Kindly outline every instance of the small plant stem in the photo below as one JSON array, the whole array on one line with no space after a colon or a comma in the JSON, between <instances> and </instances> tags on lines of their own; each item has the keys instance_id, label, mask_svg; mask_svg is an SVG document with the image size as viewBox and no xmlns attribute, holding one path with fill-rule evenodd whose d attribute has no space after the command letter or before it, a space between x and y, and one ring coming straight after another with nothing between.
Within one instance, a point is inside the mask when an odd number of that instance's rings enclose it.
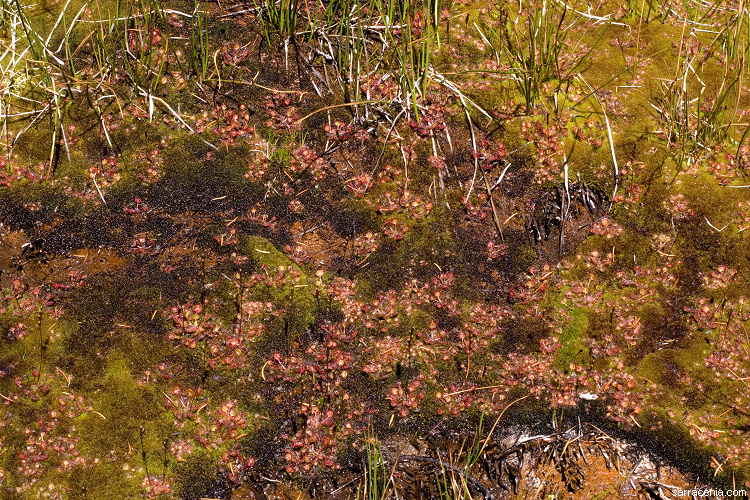
<instances>
[{"instance_id":1,"label":"small plant stem","mask_svg":"<svg viewBox=\"0 0 750 500\"><path fill-rule=\"evenodd\" d=\"M489 432L480 449L478 454L480 455L484 450L489 442L493 432L499 423L504 414L510 407L519 402L531 396L529 393L528 395L518 398L506 405L498 416Z\"/></svg>"},{"instance_id":2,"label":"small plant stem","mask_svg":"<svg viewBox=\"0 0 750 500\"><path fill-rule=\"evenodd\" d=\"M39 346L40 350L39 355L39 375L37 378L37 382L41 375L42 369L43 371L44 355L45 347L44 336L42 328L42 313L41 310L38 314L38 322L39 342Z\"/></svg>"},{"instance_id":3,"label":"small plant stem","mask_svg":"<svg viewBox=\"0 0 750 500\"><path fill-rule=\"evenodd\" d=\"M153 487L148 467L146 451L145 452L144 441L145 428L142 424L140 427L139 433L141 449L141 454L144 466L144 470L150 487Z\"/></svg>"},{"instance_id":4,"label":"small plant stem","mask_svg":"<svg viewBox=\"0 0 750 500\"><path fill-rule=\"evenodd\" d=\"M586 85L591 91L590 95L594 96L602 111L605 121L607 131L608 141L610 145L611 156L613 161L614 173L614 186L609 208L611 210L617 192L619 179L619 171L611 129L610 124L606 110L596 93L579 72L578 76Z\"/></svg>"},{"instance_id":5,"label":"small plant stem","mask_svg":"<svg viewBox=\"0 0 750 500\"><path fill-rule=\"evenodd\" d=\"M641 27L643 20L643 13L645 6L645 0L642 0L642 4L639 19L636 41L636 46L635 59L637 62L640 48Z\"/></svg>"},{"instance_id":6,"label":"small plant stem","mask_svg":"<svg viewBox=\"0 0 750 500\"><path fill-rule=\"evenodd\" d=\"M491 189L485 173L483 171L482 175L487 192L488 197L490 201L493 217L494 222L500 238L504 242L502 227L500 223L498 215L492 194L492 190Z\"/></svg>"},{"instance_id":7,"label":"small plant stem","mask_svg":"<svg viewBox=\"0 0 750 500\"><path fill-rule=\"evenodd\" d=\"M104 205L107 206L107 204L103 195L95 179L96 175L95 173L92 179L95 187Z\"/></svg>"},{"instance_id":8,"label":"small plant stem","mask_svg":"<svg viewBox=\"0 0 750 500\"><path fill-rule=\"evenodd\" d=\"M313 116L318 113L332 109L336 108L345 107L350 107L354 105L363 104L368 104L377 103L381 101L368 100L363 101L349 102L340 104L332 105L327 106L316 110L301 118L296 121L296 124L300 124L309 118Z\"/></svg>"},{"instance_id":9,"label":"small plant stem","mask_svg":"<svg viewBox=\"0 0 750 500\"><path fill-rule=\"evenodd\" d=\"M478 153L476 143L476 139L473 125L468 109L465 104L462 97L461 101L467 121L469 126L470 136L472 144L472 155L474 159L474 171L471 182L469 190L466 195L464 199L464 203L468 203L470 198L479 168L479 164L477 155Z\"/></svg>"}]
</instances>

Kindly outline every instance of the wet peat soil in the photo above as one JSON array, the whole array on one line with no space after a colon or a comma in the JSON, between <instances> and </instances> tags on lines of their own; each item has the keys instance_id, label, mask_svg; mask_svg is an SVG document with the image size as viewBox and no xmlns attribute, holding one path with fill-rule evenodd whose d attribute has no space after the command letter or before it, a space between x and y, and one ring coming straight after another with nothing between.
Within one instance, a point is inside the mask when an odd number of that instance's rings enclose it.
<instances>
[{"instance_id":1,"label":"wet peat soil","mask_svg":"<svg viewBox=\"0 0 750 500\"><path fill-rule=\"evenodd\" d=\"M501 302L513 307L513 291L529 266L551 266L586 237L586 228L560 235L561 207L565 194L560 188L523 190L518 187L510 199L526 207L523 227L503 231L503 252L524 257L490 257L482 241L497 237L488 221L447 210L411 230L419 233L412 249L376 233L373 207L334 203L323 186L318 199L301 197L307 208L303 216L285 208L269 208L270 215L256 215L258 203L249 193L228 190L225 181L204 182L209 167L201 159L192 168L168 169L156 185L137 188L137 196L118 199L69 219L43 201L19 200L17 192L3 198L2 287L16 294L43 295L48 307L62 309L61 319L76 318L77 327L63 335L64 348L49 356L46 344L53 342L52 309L29 315L32 329L51 332L37 353L41 369L52 366L81 395L93 389L111 371L112 357L123 357L125 374L141 374L135 387L170 386L163 404L150 393L131 394L131 401L108 402L120 425L127 423L133 405L170 406L176 399L187 413L202 390L216 398L247 398L266 415L254 414L265 421L239 449L255 463L233 480L227 470L205 455L183 458L176 465L183 498L354 498L368 481L368 455L358 444L340 462L300 458L312 466L300 481L289 480L289 448L279 436L309 433L298 420L316 390L328 398L341 394L312 381L276 375L274 385L270 367L310 354L323 340L334 347L324 330L347 313L332 308L330 295L341 292L322 286L322 279L338 284L364 282L374 307L387 309L369 316L382 323L412 316L388 312L382 289L401 292L406 285L458 278L447 289L477 303ZM391 400L392 390L423 379L409 355L386 367L374 362L367 351L359 351L360 359L346 358L345 389L361 408L370 407L361 439L378 434L383 457L381 482L399 497L419 499L443 497L448 488L467 488L471 495L487 498L592 498L603 493L609 498L670 498L670 488L689 489L700 482L674 469L661 450L632 442L601 415L597 403L579 404L572 412L593 426L554 431L549 425L556 417L537 404L508 414L473 464L467 468L467 452L476 445L476 414L468 420L457 411L447 418L440 412L419 416L417 404L404 398L403 407ZM252 313L244 314L242 301L256 298L250 284L260 271L283 281L291 269L310 276L304 288L319 280L318 293L308 302L263 291L257 294L300 310L306 323L278 311L268 324L274 336L245 348L241 361L230 360L239 350L218 356L191 354L204 343L217 351L226 348L227 340L215 341L203 329L219 331L219 320L187 316L200 304L232 322L237 333L240 321L252 322ZM542 321L515 318L502 322L505 333L493 347L498 353L529 352L551 332ZM606 195L583 184L573 186L566 226L585 228L606 214ZM470 394L480 387L467 381L470 365L466 359L449 363L440 376L458 376L454 392ZM460 311L444 314L438 305L431 318L447 329L459 326ZM13 355L4 359L4 377L15 378L22 370ZM135 411L141 430L160 410ZM43 199L56 191L54 183L36 195ZM267 205L288 203L283 195ZM322 468L332 466L335 472L320 475ZM199 388L184 397L183 387ZM368 247L360 250L362 232ZM290 447L301 450L315 442ZM274 309L270 302L255 307Z\"/></svg>"}]
</instances>

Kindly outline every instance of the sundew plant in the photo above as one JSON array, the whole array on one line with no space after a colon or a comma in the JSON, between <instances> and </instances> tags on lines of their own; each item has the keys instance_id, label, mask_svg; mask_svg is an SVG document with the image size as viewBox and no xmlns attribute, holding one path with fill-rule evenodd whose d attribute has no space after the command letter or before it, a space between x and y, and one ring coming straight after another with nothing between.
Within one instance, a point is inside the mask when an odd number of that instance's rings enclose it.
<instances>
[{"instance_id":1,"label":"sundew plant","mask_svg":"<svg viewBox=\"0 0 750 500\"><path fill-rule=\"evenodd\" d=\"M245 2L162 0L1 0L0 30L0 498L205 498L502 498L659 498L669 487L750 488L750 98L750 20L745 2L525 0L489 3L473 0L268 0ZM534 490L514 478L539 477ZM660 470L679 471L666 482Z\"/></svg>"}]
</instances>

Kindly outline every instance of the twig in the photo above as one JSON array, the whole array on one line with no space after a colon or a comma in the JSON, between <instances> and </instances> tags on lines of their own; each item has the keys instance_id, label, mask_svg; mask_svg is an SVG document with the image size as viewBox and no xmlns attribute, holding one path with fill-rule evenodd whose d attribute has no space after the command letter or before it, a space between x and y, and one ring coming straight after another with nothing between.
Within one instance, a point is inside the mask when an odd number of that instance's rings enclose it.
<instances>
[{"instance_id":1,"label":"twig","mask_svg":"<svg viewBox=\"0 0 750 500\"><path fill-rule=\"evenodd\" d=\"M489 183L487 179L486 174L482 171L482 176L487 190L487 194L490 200L491 207L493 216L493 220L496 226L499 235L502 241L504 242L503 234L501 225L499 219Z\"/></svg>"},{"instance_id":2,"label":"twig","mask_svg":"<svg viewBox=\"0 0 750 500\"><path fill-rule=\"evenodd\" d=\"M730 223L725 224L721 229L719 229L716 227L704 216L704 218L709 226L713 229L718 232L722 232L729 224Z\"/></svg>"},{"instance_id":3,"label":"twig","mask_svg":"<svg viewBox=\"0 0 750 500\"><path fill-rule=\"evenodd\" d=\"M614 147L610 124L606 110L604 106L596 94L593 89L583 77L581 73L577 75L591 91L591 95L593 95L602 110L606 126L614 168L614 177L615 183L612 196L610 203L609 210L611 210L618 187L619 177L619 170Z\"/></svg>"},{"instance_id":4,"label":"twig","mask_svg":"<svg viewBox=\"0 0 750 500\"><path fill-rule=\"evenodd\" d=\"M98 24L110 23L122 21L128 21L132 19L148 17L156 13L175 14L188 18L193 18L193 15L182 12L177 10L171 9L161 9L158 11L152 11L140 13L135 13L126 17L104 19L98 20L84 20L80 21L81 23Z\"/></svg>"},{"instance_id":5,"label":"twig","mask_svg":"<svg viewBox=\"0 0 750 500\"><path fill-rule=\"evenodd\" d=\"M152 106L153 101L157 101L161 103L170 113L192 133L198 136L198 137L202 142L210 147L215 150L219 149L218 147L202 138L198 133L185 122L179 114L172 109L167 102L160 98L156 97L151 94L147 92L143 92L139 87L135 87L137 92L142 92L148 96L150 106Z\"/></svg>"},{"instance_id":6,"label":"twig","mask_svg":"<svg viewBox=\"0 0 750 500\"><path fill-rule=\"evenodd\" d=\"M407 111L403 108L400 113L393 119L391 126L386 135L384 140L383 147L377 161L370 174L370 178L374 179L375 172L376 172L380 164L385 153L388 141L401 115Z\"/></svg>"},{"instance_id":7,"label":"twig","mask_svg":"<svg viewBox=\"0 0 750 500\"><path fill-rule=\"evenodd\" d=\"M296 124L300 124L310 117L320 112L325 111L331 109L343 107L350 107L355 105L364 104L371 104L381 102L374 100L366 100L364 101L350 102L327 106L316 110L303 117L296 121Z\"/></svg>"},{"instance_id":8,"label":"twig","mask_svg":"<svg viewBox=\"0 0 750 500\"><path fill-rule=\"evenodd\" d=\"M481 455L484 450L489 442L490 439L501 418L508 409L515 404L531 396L530 394L527 395L519 398L513 401L506 405L498 416L484 441L482 446L479 451L478 455Z\"/></svg>"},{"instance_id":9,"label":"twig","mask_svg":"<svg viewBox=\"0 0 750 500\"><path fill-rule=\"evenodd\" d=\"M610 20L610 15L605 16L603 17L581 12L572 7L568 5L562 0L558 0L558 3L567 9L583 17L602 23L606 22L606 23L618 26L622 26L628 28L630 31L630 26L624 23L614 22Z\"/></svg>"},{"instance_id":10,"label":"twig","mask_svg":"<svg viewBox=\"0 0 750 500\"><path fill-rule=\"evenodd\" d=\"M471 486L477 489L483 494L484 498L489 498L490 493L487 487L483 485L480 481L470 476L464 471L443 460L439 449L438 452L439 460L431 457L416 455L407 455L400 457L399 462L406 462L411 461L428 463L440 466L443 472L449 471L459 475L461 477Z\"/></svg>"},{"instance_id":11,"label":"twig","mask_svg":"<svg viewBox=\"0 0 750 500\"><path fill-rule=\"evenodd\" d=\"M478 170L479 166L478 159L478 153L476 145L476 140L472 122L469 111L464 102L462 97L460 97L461 102L469 125L469 128L472 145L472 154L474 158L474 171L468 193L466 195L464 199L464 203L468 203L474 185Z\"/></svg>"},{"instance_id":12,"label":"twig","mask_svg":"<svg viewBox=\"0 0 750 500\"><path fill-rule=\"evenodd\" d=\"M105 206L107 205L103 195L95 179L96 175L95 173L94 176L92 179L96 189L102 201Z\"/></svg>"}]
</instances>

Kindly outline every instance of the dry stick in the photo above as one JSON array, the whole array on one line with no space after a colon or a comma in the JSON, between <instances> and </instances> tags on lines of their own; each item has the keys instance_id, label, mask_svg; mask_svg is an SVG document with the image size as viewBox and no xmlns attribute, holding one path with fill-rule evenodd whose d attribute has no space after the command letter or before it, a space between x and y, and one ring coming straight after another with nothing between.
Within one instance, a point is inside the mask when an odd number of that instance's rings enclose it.
<instances>
[{"instance_id":1,"label":"dry stick","mask_svg":"<svg viewBox=\"0 0 750 500\"><path fill-rule=\"evenodd\" d=\"M593 20L597 22L602 23L606 22L610 24L624 27L629 28L627 24L616 22L610 20L611 15L602 16L598 16L576 10L576 9L568 5L562 0L558 0L557 4L558 3L562 5L565 8L583 17Z\"/></svg>"},{"instance_id":2,"label":"dry stick","mask_svg":"<svg viewBox=\"0 0 750 500\"><path fill-rule=\"evenodd\" d=\"M460 91L456 85L441 74L437 72L432 68L429 68L429 77L434 79L439 83L455 94L462 101L462 105L466 108L466 102L469 103L489 120L488 124L493 120L492 116L480 106Z\"/></svg>"},{"instance_id":3,"label":"dry stick","mask_svg":"<svg viewBox=\"0 0 750 500\"><path fill-rule=\"evenodd\" d=\"M126 17L106 19L96 20L81 20L81 23L95 24L99 24L110 23L120 21L128 21L131 19L144 18L153 14L157 14L161 13L168 14L176 14L188 18L193 18L193 14L188 14L177 10L171 9L162 9L158 11L152 11L146 12L139 14L134 14Z\"/></svg>"},{"instance_id":4,"label":"dry stick","mask_svg":"<svg viewBox=\"0 0 750 500\"><path fill-rule=\"evenodd\" d=\"M84 12L89 5L84 5L78 12L71 21L67 31L64 36L59 45L55 53L60 52L65 44L69 43L70 35L74 28L77 22ZM51 31L45 43L48 46L53 35L54 30L58 27L70 2L69 0L64 7L55 25Z\"/></svg>"},{"instance_id":5,"label":"dry stick","mask_svg":"<svg viewBox=\"0 0 750 500\"><path fill-rule=\"evenodd\" d=\"M467 389L461 390L446 394L443 395L443 397L448 397L468 392L473 392L475 391L489 389L502 387L502 385L492 385L494 386L475 387Z\"/></svg>"},{"instance_id":6,"label":"dry stick","mask_svg":"<svg viewBox=\"0 0 750 500\"><path fill-rule=\"evenodd\" d=\"M215 68L217 78L218 82L218 89L221 89L222 83L221 77L221 73L218 66L218 58L217 60L218 54L220 49L218 49L214 52L213 56L213 60Z\"/></svg>"},{"instance_id":7,"label":"dry stick","mask_svg":"<svg viewBox=\"0 0 750 500\"><path fill-rule=\"evenodd\" d=\"M54 96L55 105L55 109L53 110L53 114L57 114L57 123L55 123L52 137L49 161L49 166L51 175L54 175L54 171L56 166L56 159L55 161L56 152L59 156L59 139L60 141L59 133L62 128L62 115L59 108L59 94L55 90L55 81L50 75L50 79L52 83L52 92Z\"/></svg>"},{"instance_id":8,"label":"dry stick","mask_svg":"<svg viewBox=\"0 0 750 500\"><path fill-rule=\"evenodd\" d=\"M196 134L201 141L213 149L218 150L219 148L213 144L207 141L198 135L182 118L179 114L172 109L167 102L160 98L156 97L149 93L143 93L147 95L150 103L152 106L154 101L159 101L162 105L166 107L173 116L189 130L194 134ZM135 87L137 91L143 91L139 87Z\"/></svg>"},{"instance_id":9,"label":"dry stick","mask_svg":"<svg viewBox=\"0 0 750 500\"><path fill-rule=\"evenodd\" d=\"M506 411L512 406L516 403L521 401L531 396L528 393L527 395L519 398L513 401L507 405L501 412L498 416L487 436L483 443L483 444L479 451L478 455L481 455L486 447L492 435L500 420Z\"/></svg>"},{"instance_id":10,"label":"dry stick","mask_svg":"<svg viewBox=\"0 0 750 500\"><path fill-rule=\"evenodd\" d=\"M558 240L558 253L561 257L564 239L564 229L570 208L569 177L568 158L563 149L563 160L565 196L561 201L560 216L560 232ZM575 148L575 141L572 147ZM571 148L571 155L573 150Z\"/></svg>"},{"instance_id":11,"label":"dry stick","mask_svg":"<svg viewBox=\"0 0 750 500\"><path fill-rule=\"evenodd\" d=\"M403 108L400 113L394 118L390 128L384 140L383 148L373 169L370 174L370 178L374 179L375 172L376 172L381 162L385 152L390 136L394 130L397 123L401 115L407 111Z\"/></svg>"},{"instance_id":12,"label":"dry stick","mask_svg":"<svg viewBox=\"0 0 750 500\"><path fill-rule=\"evenodd\" d=\"M107 206L105 199L95 179L96 175L95 173L92 179L94 183L96 189L104 205Z\"/></svg>"},{"instance_id":13,"label":"dry stick","mask_svg":"<svg viewBox=\"0 0 750 500\"><path fill-rule=\"evenodd\" d=\"M343 107L350 107L354 105L377 103L381 101L369 100L364 100L366 101L361 101L345 103L327 106L314 111L296 121L296 124L300 124L312 116L320 112L325 111L331 109Z\"/></svg>"},{"instance_id":14,"label":"dry stick","mask_svg":"<svg viewBox=\"0 0 750 500\"><path fill-rule=\"evenodd\" d=\"M472 179L469 190L465 198L464 203L468 203L474 184L477 174L479 166L478 161L478 153L476 145L476 141L473 126L468 109L465 104L462 97L459 96L465 112L469 126L470 135L472 144L472 151L474 159L474 171Z\"/></svg>"},{"instance_id":15,"label":"dry stick","mask_svg":"<svg viewBox=\"0 0 750 500\"><path fill-rule=\"evenodd\" d=\"M398 455L394 461L386 486L380 498L383 499L387 498L387 493L390 485L392 484L395 492L396 485L394 475L398 464L401 457L402 449L399 449ZM398 498L398 495L395 496Z\"/></svg>"},{"instance_id":16,"label":"dry stick","mask_svg":"<svg viewBox=\"0 0 750 500\"><path fill-rule=\"evenodd\" d=\"M408 193L408 163L404 149L404 148L400 143L399 148L399 149L401 153L404 164L404 186L403 190L404 194Z\"/></svg>"},{"instance_id":17,"label":"dry stick","mask_svg":"<svg viewBox=\"0 0 750 500\"><path fill-rule=\"evenodd\" d=\"M704 218L709 226L713 229L718 232L721 232L728 227L729 223L726 224L720 229L715 226L704 216Z\"/></svg>"},{"instance_id":18,"label":"dry stick","mask_svg":"<svg viewBox=\"0 0 750 500\"><path fill-rule=\"evenodd\" d=\"M504 242L504 239L501 226L497 212L492 194L486 175L483 171L482 176L487 190L488 196L490 200L493 216L493 220L495 224L502 242Z\"/></svg>"},{"instance_id":19,"label":"dry stick","mask_svg":"<svg viewBox=\"0 0 750 500\"><path fill-rule=\"evenodd\" d=\"M509 161L501 173L501 174L495 183L492 187L492 191L499 186L508 170L512 165ZM530 141L508 153L505 157L509 157L527 146L533 142Z\"/></svg>"},{"instance_id":20,"label":"dry stick","mask_svg":"<svg viewBox=\"0 0 750 500\"><path fill-rule=\"evenodd\" d=\"M67 137L64 127L61 126L61 134L66 151L68 162L69 160L70 163L71 159L70 149Z\"/></svg>"},{"instance_id":21,"label":"dry stick","mask_svg":"<svg viewBox=\"0 0 750 500\"><path fill-rule=\"evenodd\" d=\"M683 42L685 38L685 31L687 22L686 18L683 23L676 65L675 71L675 75L673 79L672 84L676 83L679 77L680 67L680 61L682 57ZM685 130L688 130L687 123L688 108L686 83L687 75L687 69L686 67L685 74L682 79L683 88L682 89L683 93L677 97L679 106L679 99L682 99L685 110ZM673 126L672 121L670 121L670 128L667 137L672 137Z\"/></svg>"},{"instance_id":22,"label":"dry stick","mask_svg":"<svg viewBox=\"0 0 750 500\"><path fill-rule=\"evenodd\" d=\"M260 73L258 71L252 81L238 80L219 80L220 82L236 84L241 85L252 85L272 92L286 94L300 94L301 97L306 93L305 91L293 90L285 90L277 89L259 84L256 81ZM211 81L207 77L206 81ZM217 64L216 60L214 64Z\"/></svg>"},{"instance_id":23,"label":"dry stick","mask_svg":"<svg viewBox=\"0 0 750 500\"><path fill-rule=\"evenodd\" d=\"M645 6L645 0L642 0L642 5L640 14L637 34L636 41L636 48L635 59L637 62L640 49L640 43L641 29L643 18L643 14Z\"/></svg>"},{"instance_id":24,"label":"dry stick","mask_svg":"<svg viewBox=\"0 0 750 500\"><path fill-rule=\"evenodd\" d=\"M452 92L458 97L461 103L468 121L472 145L474 160L474 172L469 190L465 197L465 204L469 199L473 189L479 167L477 155L476 139L471 118L468 109L467 102L474 106L477 110L488 118L491 123L492 117L482 108L469 98L464 95L455 85L441 74L437 72L432 68L429 68L429 77L432 78Z\"/></svg>"},{"instance_id":25,"label":"dry stick","mask_svg":"<svg viewBox=\"0 0 750 500\"><path fill-rule=\"evenodd\" d=\"M112 151L115 149L107 129L105 121L97 100L97 103L95 107L95 110L106 139ZM152 113L150 111L149 117L151 118Z\"/></svg>"},{"instance_id":26,"label":"dry stick","mask_svg":"<svg viewBox=\"0 0 750 500\"><path fill-rule=\"evenodd\" d=\"M498 67L501 65L498 52L492 44L483 33L475 21L473 24L476 29L487 46L488 45L494 51L497 65Z\"/></svg>"},{"instance_id":27,"label":"dry stick","mask_svg":"<svg viewBox=\"0 0 750 500\"><path fill-rule=\"evenodd\" d=\"M12 154L15 144L21 136L33 126L51 106L51 103L47 103L42 109L41 111L37 112L37 116L20 132L16 135L14 141L10 145L10 154Z\"/></svg>"},{"instance_id":28,"label":"dry stick","mask_svg":"<svg viewBox=\"0 0 750 500\"><path fill-rule=\"evenodd\" d=\"M579 72L577 76L585 83L598 103L602 110L605 121L607 132L614 168L614 177L615 183L611 200L610 201L610 205L608 210L611 210L618 187L619 179L619 170L615 152L610 123L608 119L608 116L605 108L592 88Z\"/></svg>"}]
</instances>

